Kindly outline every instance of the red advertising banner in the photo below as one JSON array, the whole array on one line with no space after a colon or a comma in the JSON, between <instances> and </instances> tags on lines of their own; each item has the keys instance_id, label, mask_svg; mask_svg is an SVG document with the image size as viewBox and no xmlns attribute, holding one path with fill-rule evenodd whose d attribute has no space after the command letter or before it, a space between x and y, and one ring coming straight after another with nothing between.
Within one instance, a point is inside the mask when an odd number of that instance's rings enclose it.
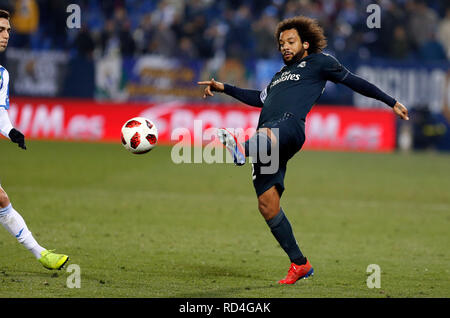
<instances>
[{"instance_id":1,"label":"red advertising banner","mask_svg":"<svg viewBox=\"0 0 450 318\"><path fill-rule=\"evenodd\" d=\"M306 141L304 147L310 149L345 150L378 151L391 151L395 149L396 140L395 116L391 109L382 110L378 109L368 110L356 109L352 107L336 107L323 106L313 108L306 121Z\"/></svg>"},{"instance_id":2,"label":"red advertising banner","mask_svg":"<svg viewBox=\"0 0 450 318\"><path fill-rule=\"evenodd\" d=\"M251 135L257 125L260 109L239 104L228 105L192 104L178 102L151 104L117 103L104 103L92 101L67 99L13 98L9 112L12 123L30 139L45 139L87 141L120 142L120 131L123 124L130 118L140 116L152 120L158 128L160 144L174 144L180 141L180 136L188 134L194 140L212 141L205 133L212 128L222 127L243 129L246 135ZM392 151L395 147L395 116L391 110L362 110L351 107L341 107L315 106L308 116L306 126L306 142L303 148L310 149L376 151Z\"/></svg>"}]
</instances>

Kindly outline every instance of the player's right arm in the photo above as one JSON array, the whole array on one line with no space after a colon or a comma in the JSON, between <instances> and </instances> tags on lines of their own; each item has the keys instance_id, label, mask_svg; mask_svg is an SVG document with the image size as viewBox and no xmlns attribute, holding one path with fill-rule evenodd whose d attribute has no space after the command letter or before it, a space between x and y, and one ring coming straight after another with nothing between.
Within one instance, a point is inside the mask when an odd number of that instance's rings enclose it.
<instances>
[{"instance_id":1,"label":"player's right arm","mask_svg":"<svg viewBox=\"0 0 450 318\"><path fill-rule=\"evenodd\" d=\"M21 149L26 149L24 136L21 132L14 128L10 120L7 110L9 107L9 100L8 91L9 79L9 75L6 69L1 68L0 89L0 133L11 140L13 142L18 144Z\"/></svg>"},{"instance_id":2,"label":"player's right arm","mask_svg":"<svg viewBox=\"0 0 450 318\"><path fill-rule=\"evenodd\" d=\"M360 77L354 74L349 73L347 77L340 82L355 91L365 96L373 98L379 100L383 102L392 108L395 114L404 120L409 120L408 111L406 107L402 104L384 92L375 85Z\"/></svg>"},{"instance_id":3,"label":"player's right arm","mask_svg":"<svg viewBox=\"0 0 450 318\"><path fill-rule=\"evenodd\" d=\"M257 90L244 89L233 86L216 81L215 81L213 77L210 81L202 81L197 83L200 85L206 85L203 96L203 98L207 98L209 96L214 96L213 92L221 92L233 97L242 102L248 105L258 107L263 107L263 102L261 98L261 91Z\"/></svg>"}]
</instances>

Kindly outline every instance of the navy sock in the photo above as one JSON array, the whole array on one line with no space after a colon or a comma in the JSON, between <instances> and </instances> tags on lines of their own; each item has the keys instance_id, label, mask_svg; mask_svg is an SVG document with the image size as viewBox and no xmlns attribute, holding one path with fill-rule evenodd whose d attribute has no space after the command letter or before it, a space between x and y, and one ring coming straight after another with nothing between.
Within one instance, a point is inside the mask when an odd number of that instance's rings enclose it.
<instances>
[{"instance_id":1,"label":"navy sock","mask_svg":"<svg viewBox=\"0 0 450 318\"><path fill-rule=\"evenodd\" d=\"M289 221L285 215L281 207L279 212L276 216L271 219L266 221L271 230L272 233L280 245L290 258L290 261L298 265L302 265L306 263L306 259L303 255L299 248L293 233L291 225Z\"/></svg>"}]
</instances>

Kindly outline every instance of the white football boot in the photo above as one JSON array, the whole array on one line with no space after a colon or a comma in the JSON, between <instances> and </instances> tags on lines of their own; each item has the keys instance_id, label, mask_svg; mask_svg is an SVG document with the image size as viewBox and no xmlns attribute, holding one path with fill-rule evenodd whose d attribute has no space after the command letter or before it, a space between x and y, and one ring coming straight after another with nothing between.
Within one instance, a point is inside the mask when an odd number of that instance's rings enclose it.
<instances>
[{"instance_id":1,"label":"white football boot","mask_svg":"<svg viewBox=\"0 0 450 318\"><path fill-rule=\"evenodd\" d=\"M220 141L227 149L230 153L233 159L235 165L240 166L245 164L245 151L241 144L240 144L235 136L229 131L227 129L221 128L220 130L219 128L217 134Z\"/></svg>"}]
</instances>

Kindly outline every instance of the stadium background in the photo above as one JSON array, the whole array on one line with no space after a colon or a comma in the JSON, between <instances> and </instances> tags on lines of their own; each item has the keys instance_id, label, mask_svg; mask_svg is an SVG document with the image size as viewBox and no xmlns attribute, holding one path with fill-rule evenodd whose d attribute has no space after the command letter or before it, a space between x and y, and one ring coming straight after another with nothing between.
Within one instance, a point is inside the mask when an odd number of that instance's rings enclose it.
<instances>
[{"instance_id":1,"label":"stadium background","mask_svg":"<svg viewBox=\"0 0 450 318\"><path fill-rule=\"evenodd\" d=\"M171 116L185 110L192 119L202 119L206 126L254 126L255 109L243 107L227 96L220 94L207 101L202 100L197 81L212 77L242 87L263 89L282 63L272 34L279 19L302 14L318 19L328 38L327 53L334 55L352 71L374 83L410 108L411 123L393 123L395 119L381 119L357 110L366 109L387 110L385 105L355 93L341 85L328 84L314 111L319 112L310 122L313 126L306 146L322 149L392 150L396 148L450 150L449 108L450 92L450 11L447 1L308 1L265 0L261 1L213 1L205 0L183 1L95 1L2 0L0 5L12 12L13 31L8 51L0 58L11 74L11 100L15 109L11 117L30 138L86 139L91 140L115 140L114 128L100 107L96 113L77 112L77 103L73 99L84 99L82 103L92 109L98 107L97 102L121 103L131 111L125 115L116 114L117 125L131 115L144 113L148 106L159 106L158 114L146 112L158 123L162 131L162 142L170 142L170 130L186 123ZM69 29L66 24L70 13L65 10L73 2L81 7L81 28ZM381 7L380 28L369 28L367 22L372 12L366 9L373 2ZM223 108L230 105L242 107L240 113L223 114ZM162 107L175 102L179 104L171 110L164 112L166 117L159 119ZM354 109L347 124L341 110L349 106ZM218 103L221 110L207 112L207 108ZM333 105L329 112L321 113L320 106ZM44 97L38 104L47 106L46 110L40 109L35 97ZM53 108L60 104L64 107L61 115ZM24 109L31 104L32 110ZM76 118L69 117L71 111Z\"/></svg>"}]
</instances>

